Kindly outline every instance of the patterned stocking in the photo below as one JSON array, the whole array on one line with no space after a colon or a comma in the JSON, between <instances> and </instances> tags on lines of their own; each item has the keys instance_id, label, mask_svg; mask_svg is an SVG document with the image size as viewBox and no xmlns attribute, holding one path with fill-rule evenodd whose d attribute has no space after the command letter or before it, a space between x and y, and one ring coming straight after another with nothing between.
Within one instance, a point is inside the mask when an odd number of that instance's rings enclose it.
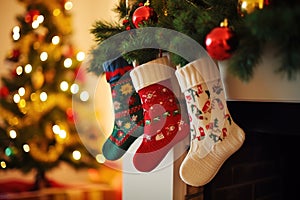
<instances>
[{"instance_id":1,"label":"patterned stocking","mask_svg":"<svg viewBox=\"0 0 300 200\"><path fill-rule=\"evenodd\" d=\"M112 61L107 61L103 66L106 76L107 82L111 85L111 90L115 115L115 121L113 131L111 135L107 139L104 144L102 148L102 152L106 159L111 160L116 160L122 157L123 155L137 138L143 134L143 111L140 99L138 94L134 90L131 79L129 73L133 68L133 66L129 65L124 58L120 57Z\"/></svg>"},{"instance_id":2,"label":"patterned stocking","mask_svg":"<svg viewBox=\"0 0 300 200\"><path fill-rule=\"evenodd\" d=\"M135 88L141 99L144 110L144 122L145 122L143 139L134 156L133 163L137 170L144 172L148 172L154 169L159 164L174 145L188 136L189 130L189 125L186 119L184 119L184 112L182 115L180 104L174 93L176 93L176 85L171 81L177 82L177 90L179 90L178 83L174 74L175 70L171 68L167 57L162 57L137 67L130 73Z\"/></svg>"},{"instance_id":3,"label":"patterned stocking","mask_svg":"<svg viewBox=\"0 0 300 200\"><path fill-rule=\"evenodd\" d=\"M245 137L244 131L235 123L231 117L227 108L223 87L217 67L209 57L200 59L188 64L182 68L177 69L176 74L178 80L182 91L185 95L190 118L191 136L190 148L187 155L180 166L180 177L185 183L194 186L201 186L206 184L213 178L227 158L229 157L241 147L244 141Z\"/></svg>"}]
</instances>

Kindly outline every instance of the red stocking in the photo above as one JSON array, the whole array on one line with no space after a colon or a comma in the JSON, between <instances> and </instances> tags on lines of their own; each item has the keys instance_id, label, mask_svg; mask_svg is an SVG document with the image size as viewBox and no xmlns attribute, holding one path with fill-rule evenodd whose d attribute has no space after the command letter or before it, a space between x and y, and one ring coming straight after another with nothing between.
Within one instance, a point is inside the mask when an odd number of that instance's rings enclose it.
<instances>
[{"instance_id":1,"label":"red stocking","mask_svg":"<svg viewBox=\"0 0 300 200\"><path fill-rule=\"evenodd\" d=\"M176 80L175 74L175 70L168 66L168 58L163 57L139 66L131 71L130 75L134 86L140 97L144 111L144 130L143 139L133 158L134 165L138 171L147 172L153 170L163 159L172 147L189 135L189 124L186 117L182 117L187 114L182 112L182 108L176 96L173 91L177 89L172 82L172 78Z\"/></svg>"}]
</instances>

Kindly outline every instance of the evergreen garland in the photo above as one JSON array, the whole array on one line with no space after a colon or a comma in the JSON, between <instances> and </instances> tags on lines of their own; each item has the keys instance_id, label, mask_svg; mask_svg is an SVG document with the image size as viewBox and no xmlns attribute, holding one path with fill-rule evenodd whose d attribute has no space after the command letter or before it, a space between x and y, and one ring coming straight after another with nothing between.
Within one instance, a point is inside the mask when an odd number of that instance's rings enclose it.
<instances>
[{"instance_id":1,"label":"evergreen garland","mask_svg":"<svg viewBox=\"0 0 300 200\"><path fill-rule=\"evenodd\" d=\"M278 49L278 54L274 55L276 57L280 56L282 60L281 66L273 71L284 74L290 80L296 77L300 70L300 45L299 41L300 27L298 23L300 19L300 4L295 0L288 0L284 1L278 0L273 0L261 10L257 9L252 12L242 16L238 9L239 5L239 0L150 0L150 6L156 11L158 18L158 23L149 22L144 25L168 28L182 33L187 35L204 46L206 36L213 28L218 27L223 20L227 18L231 26L238 36L239 44L237 49L229 60L229 71L244 81L249 81L253 76L255 67L260 63L264 48L266 44L271 44ZM130 8L126 8L125 1L121 0L115 10L120 16L118 24L110 23L99 21L95 23L91 32L95 35L96 41L100 43L104 40L111 36L126 30L126 27L120 22L127 18L130 28L134 28L131 18L133 13L140 3L145 3L145 1L138 1ZM123 56L129 61L137 60L140 63L150 60L157 55L157 51L150 49L146 49L129 53ZM123 42L119 46L121 53L129 44L138 46L143 42L147 42L146 36L136 35L130 39ZM102 63L93 60L89 70L97 74L102 73ZM174 64L185 65L186 61L176 55L172 55L171 57ZM99 54L95 49L92 53L95 60Z\"/></svg>"}]
</instances>

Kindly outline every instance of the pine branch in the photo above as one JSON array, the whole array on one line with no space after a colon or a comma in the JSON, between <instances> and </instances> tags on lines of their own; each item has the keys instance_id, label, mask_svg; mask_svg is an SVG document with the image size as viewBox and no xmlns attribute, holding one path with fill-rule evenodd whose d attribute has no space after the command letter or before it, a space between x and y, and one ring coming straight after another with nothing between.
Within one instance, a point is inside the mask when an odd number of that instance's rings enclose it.
<instances>
[{"instance_id":1,"label":"pine branch","mask_svg":"<svg viewBox=\"0 0 300 200\"><path fill-rule=\"evenodd\" d=\"M251 40L246 40L240 39L240 43L238 48L229 61L229 70L233 75L238 77L241 80L247 82L253 77L254 73L254 69L261 60L262 49L262 45L260 43L258 39L253 36L250 35L246 38L251 38ZM243 47L243 46L248 48L240 48Z\"/></svg>"},{"instance_id":2,"label":"pine branch","mask_svg":"<svg viewBox=\"0 0 300 200\"><path fill-rule=\"evenodd\" d=\"M123 27L116 23L112 23L105 21L99 21L101 20L97 21L93 24L93 28L89 31L95 36L95 41L99 43L100 43L105 40L114 35L119 33L123 31L124 29Z\"/></svg>"},{"instance_id":3,"label":"pine branch","mask_svg":"<svg viewBox=\"0 0 300 200\"><path fill-rule=\"evenodd\" d=\"M276 71L286 74L289 79L292 79L296 73L300 71L300 65L298 64L300 60L300 41L299 43L300 27L297 25L300 18L300 7L297 0L289 0L285 1L277 0L273 0L269 6L265 5L261 11L257 9L243 17L238 12L238 0L150 0L150 6L153 7L158 16L158 23L149 22L144 24L145 27L149 26L162 27L174 30L187 35L204 46L206 37L211 30L220 25L220 22L227 18L229 22L229 26L237 33L240 43L238 48L229 61L231 72L242 80L247 81L251 80L256 66L260 62L263 48L266 42L270 42L277 45L280 50L279 55L282 59L281 65ZM138 47L147 42L149 36L136 34L135 37L128 40L124 40L117 51L126 52L125 56L128 61L138 60L142 63L156 56L157 51L152 49L142 49L129 52L125 51L132 45ZM121 31L126 30L122 26L99 21L94 27L92 32L95 36L98 43ZM124 0L121 0L114 11L118 12L121 19L125 17L128 19L130 28L135 28L132 23L132 15L137 8L139 3L146 1L136 1L128 11ZM184 65L187 61L179 56L171 53L172 63L177 64ZM93 70L97 70L101 73L100 64L103 60L95 57ZM153 52L154 56L150 56ZM108 52L103 52L104 55Z\"/></svg>"},{"instance_id":4,"label":"pine branch","mask_svg":"<svg viewBox=\"0 0 300 200\"><path fill-rule=\"evenodd\" d=\"M115 6L115 8L113 8L113 10L116 14L117 12L119 16L119 20L120 20L126 17L127 15L128 17L129 10L130 9L126 7L126 1L124 0L120 0L118 5Z\"/></svg>"},{"instance_id":5,"label":"pine branch","mask_svg":"<svg viewBox=\"0 0 300 200\"><path fill-rule=\"evenodd\" d=\"M299 74L300 72L300 64L299 66L300 60L300 56L299 51L300 53L300 47L299 42L295 42L299 40L298 37L293 37L289 40L285 42L283 43L285 44L281 44L281 47L278 52L279 56L281 55L282 57L282 61L280 67L275 71L277 72L286 75L288 80L295 80ZM282 52L285 52L283 55Z\"/></svg>"}]
</instances>

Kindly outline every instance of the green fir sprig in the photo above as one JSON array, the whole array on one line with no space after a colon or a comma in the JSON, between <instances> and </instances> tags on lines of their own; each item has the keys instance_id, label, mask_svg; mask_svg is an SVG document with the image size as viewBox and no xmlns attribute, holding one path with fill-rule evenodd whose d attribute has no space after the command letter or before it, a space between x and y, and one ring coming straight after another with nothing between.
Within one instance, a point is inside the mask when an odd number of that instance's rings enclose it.
<instances>
[{"instance_id":1,"label":"green fir sprig","mask_svg":"<svg viewBox=\"0 0 300 200\"><path fill-rule=\"evenodd\" d=\"M230 72L243 81L250 81L254 74L254 70L261 61L267 44L271 44L278 49L274 57L281 57L281 62L278 68L274 69L274 72L282 73L290 80L296 77L300 70L300 41L299 43L300 27L299 23L300 17L300 3L296 0L288 0L284 1L278 0L272 0L269 5L265 5L263 9L257 9L242 16L238 8L240 0L151 0L150 4L154 9L158 17L157 24L147 23L144 26L153 26L171 29L185 34L201 44L204 48L207 34L214 28L219 26L222 21L227 18L229 22L229 26L236 32L239 42L239 46L228 61ZM120 15L119 21L126 17L129 21L131 28L135 28L132 24L131 18L134 11L137 8L139 3L143 3L146 1L138 1L132 6L130 10L124 8L124 0L116 10ZM116 31L107 32L106 28L103 24L98 22L94 27L93 33L99 41L115 34L119 31L126 30L119 27ZM140 50L124 55L129 60L139 60L146 55L150 57L151 51L145 54L145 50ZM119 47L124 50L129 42L137 46L146 41L140 36L135 34L135 38L125 42ZM182 65L187 64L185 60L177 55L171 55L173 63ZM91 71L96 70L91 65ZM154 50L154 56L158 53ZM102 34L106 31L107 34Z\"/></svg>"}]
</instances>

